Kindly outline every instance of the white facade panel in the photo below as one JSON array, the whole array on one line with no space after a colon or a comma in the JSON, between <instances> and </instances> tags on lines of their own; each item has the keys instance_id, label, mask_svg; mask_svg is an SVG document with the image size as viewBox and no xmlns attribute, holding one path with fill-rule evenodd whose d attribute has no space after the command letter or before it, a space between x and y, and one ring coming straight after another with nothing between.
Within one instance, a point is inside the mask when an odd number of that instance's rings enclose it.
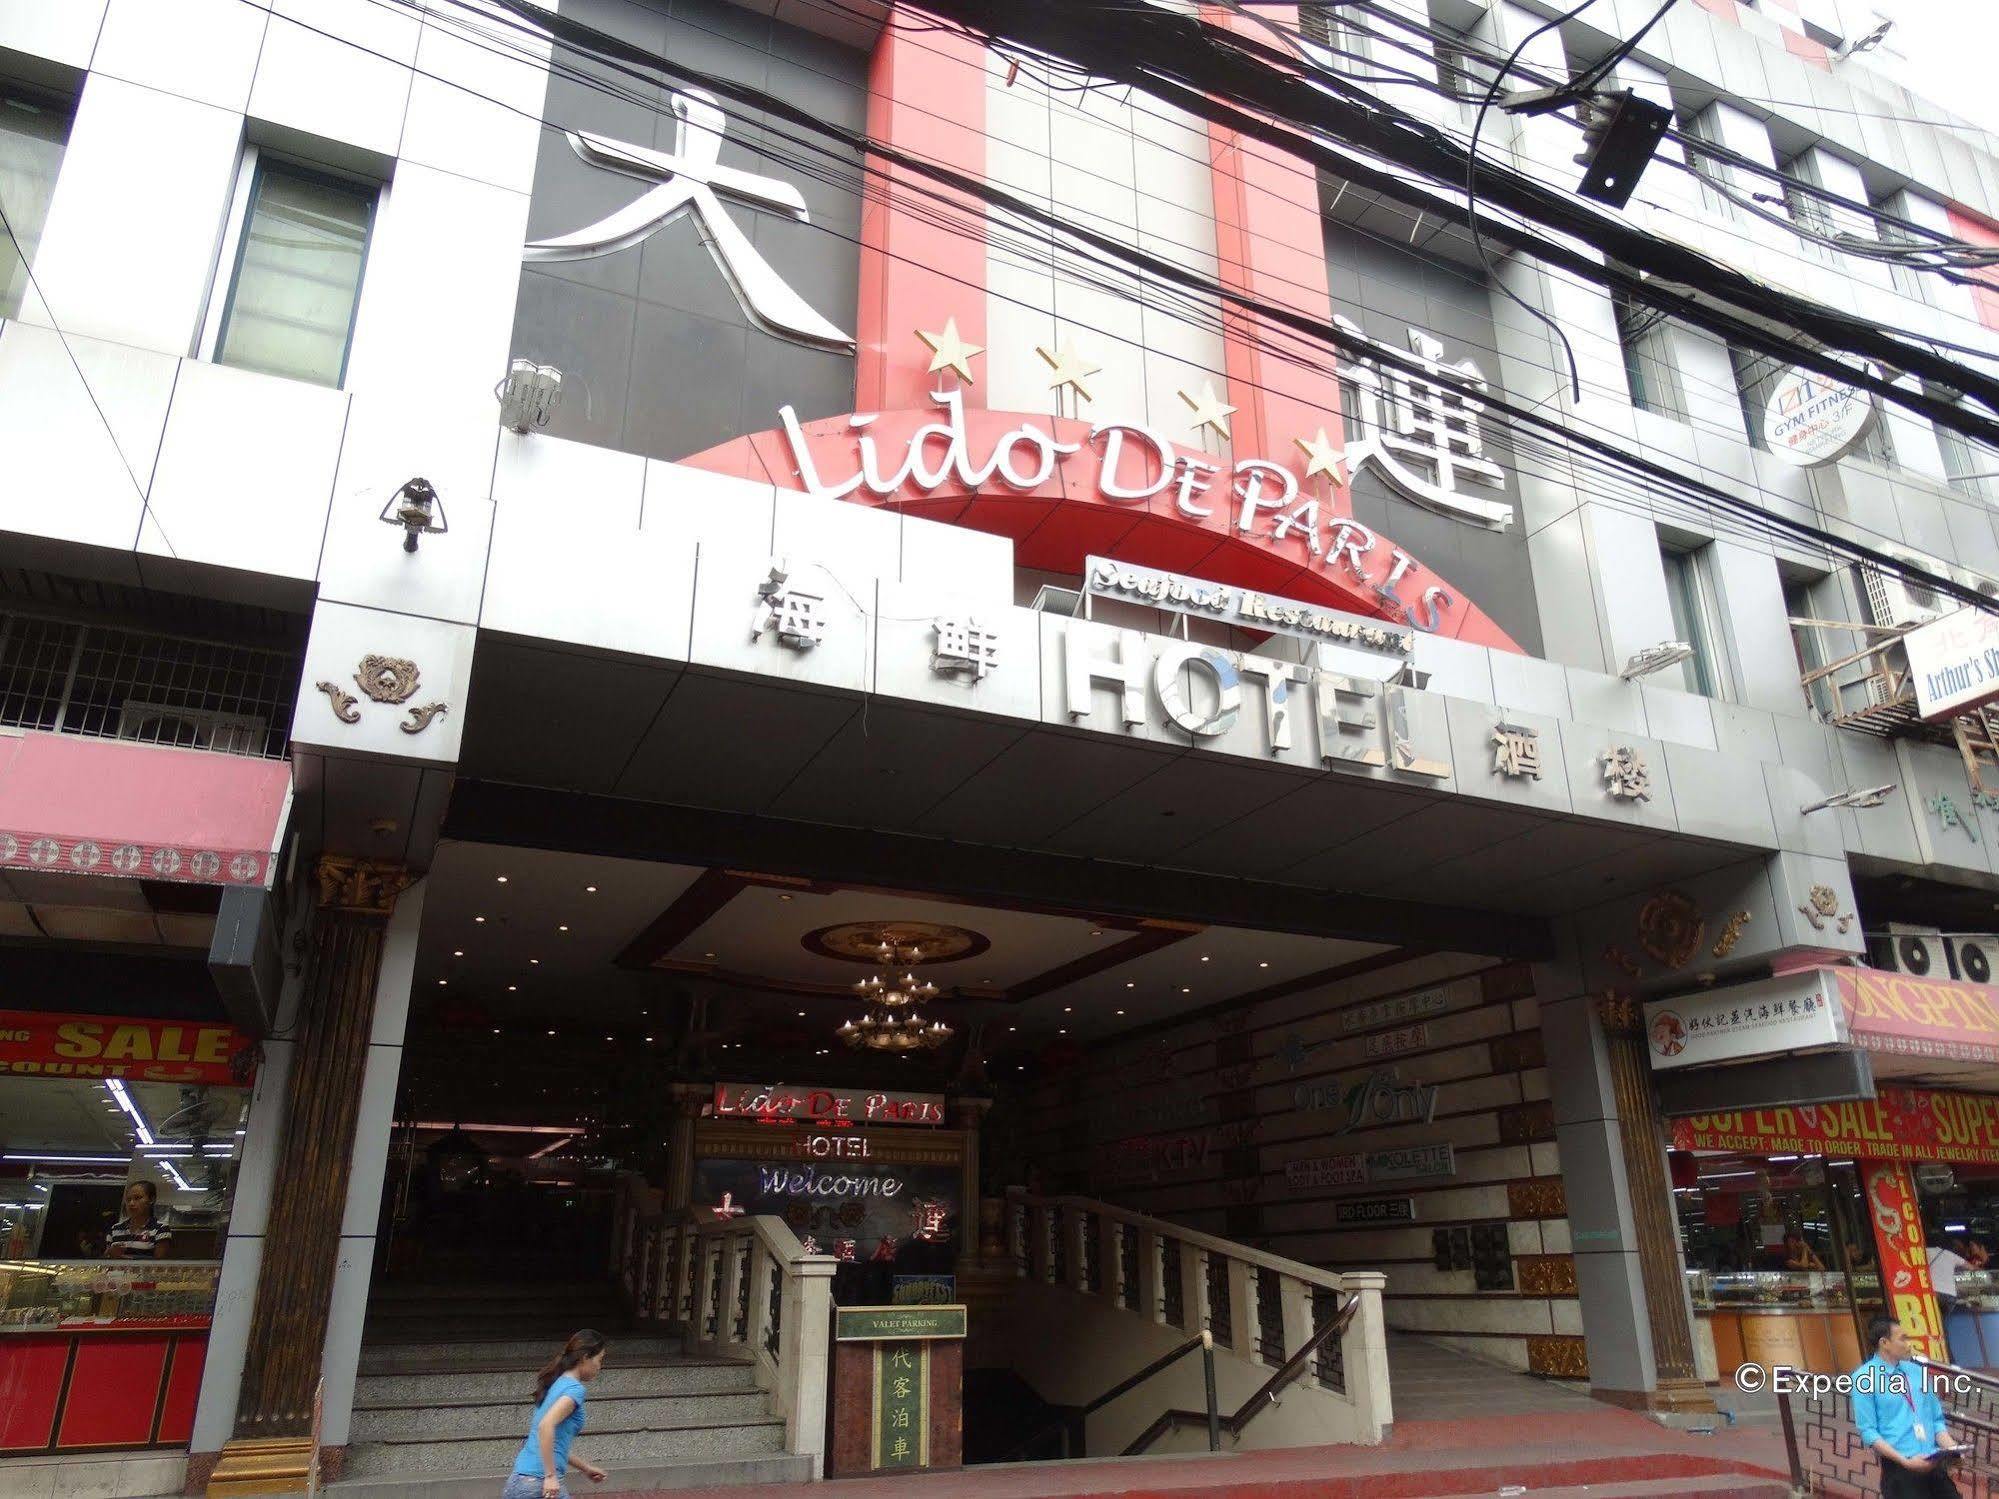
<instances>
[{"instance_id":1,"label":"white facade panel","mask_svg":"<svg viewBox=\"0 0 1999 1499\"><path fill-rule=\"evenodd\" d=\"M153 0L110 0L91 62L92 71L240 113L246 105L269 18L267 9L237 0L177 0L172 5Z\"/></svg>"}]
</instances>

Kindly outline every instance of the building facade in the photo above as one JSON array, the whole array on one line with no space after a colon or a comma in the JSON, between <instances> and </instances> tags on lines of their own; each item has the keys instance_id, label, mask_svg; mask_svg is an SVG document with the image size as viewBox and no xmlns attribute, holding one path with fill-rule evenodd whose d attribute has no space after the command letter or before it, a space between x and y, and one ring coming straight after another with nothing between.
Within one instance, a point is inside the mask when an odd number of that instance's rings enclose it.
<instances>
[{"instance_id":1,"label":"building facade","mask_svg":"<svg viewBox=\"0 0 1999 1499\"><path fill-rule=\"evenodd\" d=\"M1465 232L1461 186L1418 207L1147 94L898 8L801 0L564 0L564 4L0 4L0 741L1 1452L17 1465L122 1463L123 1492L260 1492L300 1476L303 1449L403 1471L375 1390L410 1302L415 1338L504 1205L546 1253L512 1275L601 1280L629 1203L773 1213L834 1260L836 1300L996 1264L1004 1189L1111 1205L1330 1272L1378 1273L1385 1327L1661 1413L1706 1407L1707 1384L1759 1350L1846 1361L1857 1306L1887 1304L1939 1337L1934 1298L1882 1299L1892 1255L1920 1267L1923 1235L1999 1235L1992 951L1999 771L1983 717L1920 716L1904 634L1957 604L1852 556L1855 543L1977 592L1999 592L1998 455L1902 406L1854 394ZM1999 353L1999 298L1838 238L1999 234L1996 143L1888 80L1849 5L1706 0L1674 9L1607 77L1675 115L1624 221L1881 328ZM1477 110L1497 56L1564 78L1609 57L1646 17L1608 0L1563 24L1515 0L1389 0L1363 23L1284 15L1307 66L1353 73L1387 105L1556 183L1576 175L1573 119ZM1275 1296L1193 1283L1196 1318L1289 1329ZM731 1111L813 1127L778 1171ZM150 1223L172 1239L153 1281L111 1253ZM1831 393L1846 426L1821 443L1785 419ZM874 1032L914 1008L941 1032L901 1048ZM1597 444L1685 478L1638 478Z\"/></svg>"}]
</instances>

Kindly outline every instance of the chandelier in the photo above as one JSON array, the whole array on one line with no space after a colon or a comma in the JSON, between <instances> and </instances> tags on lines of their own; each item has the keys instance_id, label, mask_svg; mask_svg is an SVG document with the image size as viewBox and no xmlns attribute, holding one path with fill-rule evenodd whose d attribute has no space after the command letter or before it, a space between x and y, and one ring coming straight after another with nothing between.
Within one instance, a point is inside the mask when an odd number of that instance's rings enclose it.
<instances>
[{"instance_id":1,"label":"chandelier","mask_svg":"<svg viewBox=\"0 0 1999 1499\"><path fill-rule=\"evenodd\" d=\"M884 970L858 982L853 988L865 1007L863 1015L842 1023L836 1034L851 1048L895 1052L935 1049L953 1036L953 1027L940 1021L926 1020L917 1006L935 998L939 991L935 984L918 980L908 968L897 978L886 977L886 970L899 965L916 965L925 959L920 943L896 943L885 938L872 955Z\"/></svg>"}]
</instances>

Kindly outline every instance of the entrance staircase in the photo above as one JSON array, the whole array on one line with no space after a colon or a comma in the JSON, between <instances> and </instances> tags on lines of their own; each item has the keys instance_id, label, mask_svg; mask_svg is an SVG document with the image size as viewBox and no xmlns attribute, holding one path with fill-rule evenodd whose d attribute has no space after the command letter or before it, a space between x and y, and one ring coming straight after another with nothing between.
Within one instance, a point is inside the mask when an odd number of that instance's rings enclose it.
<instances>
[{"instance_id":1,"label":"entrance staircase","mask_svg":"<svg viewBox=\"0 0 1999 1499\"><path fill-rule=\"evenodd\" d=\"M785 1432L748 1360L685 1354L678 1339L625 1332L626 1317L609 1286L459 1284L384 1289L370 1302L343 1475L330 1489L335 1494L420 1499L493 1499L529 1428L534 1374L576 1329L595 1326L611 1342L605 1369L589 1389L587 1427L577 1450L611 1475L599 1492L633 1492L810 1479L811 1459L786 1452Z\"/></svg>"}]
</instances>

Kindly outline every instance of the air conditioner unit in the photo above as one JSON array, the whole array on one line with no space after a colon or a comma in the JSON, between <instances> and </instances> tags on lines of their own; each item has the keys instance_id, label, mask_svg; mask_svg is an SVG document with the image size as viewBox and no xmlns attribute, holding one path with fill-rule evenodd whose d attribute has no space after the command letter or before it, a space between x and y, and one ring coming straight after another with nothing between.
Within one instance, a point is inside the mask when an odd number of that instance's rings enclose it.
<instances>
[{"instance_id":1,"label":"air conditioner unit","mask_svg":"<svg viewBox=\"0 0 1999 1499\"><path fill-rule=\"evenodd\" d=\"M266 749L267 725L262 717L128 700L121 706L116 732L118 738L150 743L202 748L238 754L262 755Z\"/></svg>"},{"instance_id":2,"label":"air conditioner unit","mask_svg":"<svg viewBox=\"0 0 1999 1499\"><path fill-rule=\"evenodd\" d=\"M1918 977L1945 977L1950 970L1940 929L1891 922L1885 932L1868 933L1869 962L1874 968Z\"/></svg>"},{"instance_id":3,"label":"air conditioner unit","mask_svg":"<svg viewBox=\"0 0 1999 1499\"><path fill-rule=\"evenodd\" d=\"M1908 582L1897 576L1861 563L1857 571L1871 623L1885 627L1921 624L1940 617L1951 609L1949 601L1921 584ZM1942 567L1924 558L1907 558L1912 564L1938 570Z\"/></svg>"},{"instance_id":4,"label":"air conditioner unit","mask_svg":"<svg viewBox=\"0 0 1999 1499\"><path fill-rule=\"evenodd\" d=\"M1942 941L1951 977L1972 983L1992 984L1995 970L1999 970L1999 937L1982 934L1962 934L1944 937Z\"/></svg>"}]
</instances>

